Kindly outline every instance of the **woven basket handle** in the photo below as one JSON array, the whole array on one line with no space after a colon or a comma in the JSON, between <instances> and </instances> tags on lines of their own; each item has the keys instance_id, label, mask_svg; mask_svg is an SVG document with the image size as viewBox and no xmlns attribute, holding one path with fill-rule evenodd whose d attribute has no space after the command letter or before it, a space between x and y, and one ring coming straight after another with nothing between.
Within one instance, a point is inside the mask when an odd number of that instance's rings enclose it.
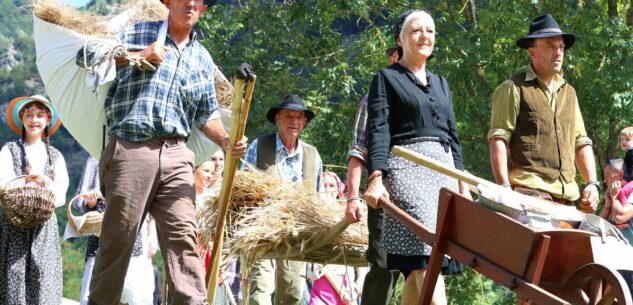
<instances>
[{"instance_id":1,"label":"woven basket handle","mask_svg":"<svg viewBox=\"0 0 633 305\"><path fill-rule=\"evenodd\" d=\"M5 190L10 188L11 184L18 180L19 179L23 179L29 175L18 175L7 181L7 182L4 186Z\"/></svg>"},{"instance_id":2,"label":"woven basket handle","mask_svg":"<svg viewBox=\"0 0 633 305\"><path fill-rule=\"evenodd\" d=\"M78 227L73 218L74 216L72 212L72 203L79 198L84 196L88 194L82 193L82 194L78 194L71 198L67 204L67 216L69 225L74 229L72 230L78 231ZM98 199L104 199L101 195Z\"/></svg>"}]
</instances>

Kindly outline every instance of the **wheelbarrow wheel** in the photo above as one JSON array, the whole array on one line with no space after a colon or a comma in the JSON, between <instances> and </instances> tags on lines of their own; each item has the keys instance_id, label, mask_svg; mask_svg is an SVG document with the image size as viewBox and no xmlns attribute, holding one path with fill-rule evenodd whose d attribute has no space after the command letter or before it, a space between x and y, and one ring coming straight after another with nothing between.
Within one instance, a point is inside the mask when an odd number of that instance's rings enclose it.
<instances>
[{"instance_id":1,"label":"wheelbarrow wheel","mask_svg":"<svg viewBox=\"0 0 633 305\"><path fill-rule=\"evenodd\" d=\"M610 304L625 305L633 304L626 282L618 272L600 264L591 263L581 267L569 278L562 291L562 297L573 304L578 305L595 305L599 304L610 305Z\"/></svg>"}]
</instances>

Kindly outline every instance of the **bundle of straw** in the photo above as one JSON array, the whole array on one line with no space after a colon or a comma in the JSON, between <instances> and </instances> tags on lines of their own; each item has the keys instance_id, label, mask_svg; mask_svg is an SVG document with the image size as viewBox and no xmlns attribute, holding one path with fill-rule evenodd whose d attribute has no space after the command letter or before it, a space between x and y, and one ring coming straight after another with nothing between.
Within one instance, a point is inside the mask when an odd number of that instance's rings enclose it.
<instances>
[{"instance_id":1,"label":"bundle of straw","mask_svg":"<svg viewBox=\"0 0 633 305\"><path fill-rule=\"evenodd\" d=\"M126 26L142 21L152 21L163 20L167 18L168 12L165 6L158 0L133 0L121 5L114 15L99 15L85 11L81 11L73 6L64 5L58 0L34 0L32 4L34 13L39 18L50 23L58 25L84 35L103 37L110 37Z\"/></svg>"},{"instance_id":2,"label":"bundle of straw","mask_svg":"<svg viewBox=\"0 0 633 305\"><path fill-rule=\"evenodd\" d=\"M226 244L231 255L245 257L249 263L264 258L280 258L325 263L334 263L350 265L367 265L364 256L367 248L368 234L365 220L348 226L342 233L331 242L318 248L312 247L323 239L328 232L344 218L345 204L330 200L323 199L318 193L299 183L283 182L273 172L251 169L247 171L238 171L234 181L227 224ZM206 241L210 240L215 230L216 204L213 199L209 199L200 214L203 236Z\"/></svg>"},{"instance_id":3,"label":"bundle of straw","mask_svg":"<svg viewBox=\"0 0 633 305\"><path fill-rule=\"evenodd\" d=\"M168 13L167 8L158 0L133 0L123 4L118 7L113 15L99 15L85 11L81 11L73 6L64 5L58 0L33 0L32 7L35 15L39 18L45 21L79 33L85 35L96 37L110 38L115 37L117 33L127 26L144 21L153 21L166 20ZM232 84L216 65L214 75L216 90L216 95L219 106L225 109L231 109L231 105L233 100L233 88Z\"/></svg>"}]
</instances>

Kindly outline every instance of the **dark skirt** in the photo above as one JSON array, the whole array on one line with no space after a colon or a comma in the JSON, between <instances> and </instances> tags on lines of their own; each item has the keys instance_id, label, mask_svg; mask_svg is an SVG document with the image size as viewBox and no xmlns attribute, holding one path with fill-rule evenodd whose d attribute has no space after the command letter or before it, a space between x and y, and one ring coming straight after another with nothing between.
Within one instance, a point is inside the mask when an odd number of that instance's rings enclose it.
<instances>
[{"instance_id":1,"label":"dark skirt","mask_svg":"<svg viewBox=\"0 0 633 305\"><path fill-rule=\"evenodd\" d=\"M62 303L62 289L63 285L61 247L57 222L54 212L46 222L32 229L25 229L13 226L5 216L4 209L0 208L0 278L0 304L7 305L27 304L32 305L57 305Z\"/></svg>"}]
</instances>

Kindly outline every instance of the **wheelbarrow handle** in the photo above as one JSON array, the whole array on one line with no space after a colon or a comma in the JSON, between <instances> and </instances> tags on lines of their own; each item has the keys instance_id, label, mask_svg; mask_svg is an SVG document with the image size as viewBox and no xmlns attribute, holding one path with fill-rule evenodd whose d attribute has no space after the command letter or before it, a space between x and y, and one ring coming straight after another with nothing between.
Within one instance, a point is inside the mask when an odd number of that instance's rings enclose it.
<instances>
[{"instance_id":1,"label":"wheelbarrow handle","mask_svg":"<svg viewBox=\"0 0 633 305\"><path fill-rule=\"evenodd\" d=\"M428 244L432 246L435 240L435 232L431 229L426 226L398 207L393 203L385 196L379 197L379 206L388 212L397 219L403 224L412 232L418 236L424 241Z\"/></svg>"}]
</instances>

